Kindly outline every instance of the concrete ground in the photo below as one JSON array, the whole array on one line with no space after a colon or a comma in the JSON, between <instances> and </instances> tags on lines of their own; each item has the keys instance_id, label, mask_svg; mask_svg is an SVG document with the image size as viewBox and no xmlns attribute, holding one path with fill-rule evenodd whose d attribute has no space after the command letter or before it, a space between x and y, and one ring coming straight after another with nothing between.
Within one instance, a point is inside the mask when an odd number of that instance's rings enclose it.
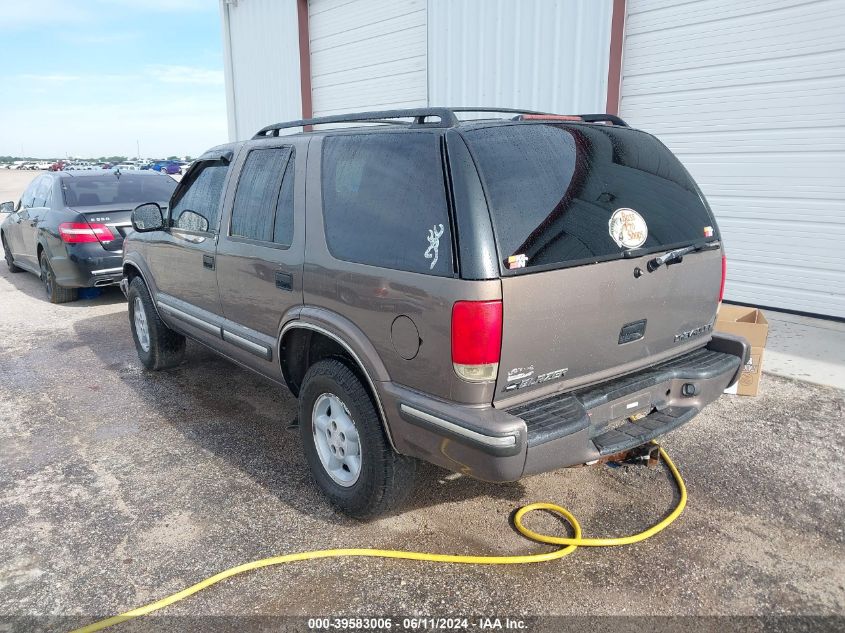
<instances>
[{"instance_id":1,"label":"concrete ground","mask_svg":"<svg viewBox=\"0 0 845 633\"><path fill-rule=\"evenodd\" d=\"M765 314L770 326L769 337L763 360L763 368L769 373L834 387L845 389L845 323L765 310Z\"/></svg>"},{"instance_id":2,"label":"concrete ground","mask_svg":"<svg viewBox=\"0 0 845 633\"><path fill-rule=\"evenodd\" d=\"M285 430L296 405L290 394L190 343L184 365L164 373L149 373L140 368L129 331L125 303L119 291L62 306L46 303L38 278L27 273L11 274L0 261L0 628L65 628L150 602L231 566L270 555L322 548L367 546L469 554L514 554L546 550L521 538L508 526L512 510L527 502L550 500L572 509L589 536L623 535L641 530L665 515L678 498L664 469L601 467L563 470L504 485L484 484L424 465L403 513L362 524L335 513L312 485L297 433ZM837 616L816 623L815 629L845 626L845 394L837 389L765 374L758 398L724 396L694 421L666 437L663 443L682 471L689 488L689 505L679 520L661 534L636 546L578 551L561 561L527 566L480 567L368 559L317 561L261 570L223 583L148 618L129 630L232 630L257 627L257 620L215 619L211 616L565 616L590 615L693 616ZM536 516L529 523L537 529L563 533L566 529L549 516ZM654 631L654 619L605 623L630 629L635 621ZM714 620L713 629L727 630L734 620ZM267 620L269 631L280 621Z\"/></svg>"},{"instance_id":3,"label":"concrete ground","mask_svg":"<svg viewBox=\"0 0 845 633\"><path fill-rule=\"evenodd\" d=\"M37 176L46 172L40 171L18 170L10 170L2 169L0 172L0 202L12 201L17 202L27 185ZM6 216L0 215L0 220Z\"/></svg>"}]
</instances>

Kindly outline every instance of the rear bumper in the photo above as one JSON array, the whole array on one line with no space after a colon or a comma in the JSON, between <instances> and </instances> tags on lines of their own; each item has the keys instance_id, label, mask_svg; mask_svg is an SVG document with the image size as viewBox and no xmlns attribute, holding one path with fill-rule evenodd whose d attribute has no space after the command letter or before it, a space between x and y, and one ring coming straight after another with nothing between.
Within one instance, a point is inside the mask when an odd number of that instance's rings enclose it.
<instances>
[{"instance_id":1,"label":"rear bumper","mask_svg":"<svg viewBox=\"0 0 845 633\"><path fill-rule=\"evenodd\" d=\"M445 402L391 383L383 384L384 405L394 443L400 452L418 457L449 469L489 481L512 481L524 476L591 462L637 447L688 422L738 379L741 368L748 358L750 348L744 339L717 333L707 346L679 357L610 381L565 394L559 394L506 410ZM628 419L636 413L648 414L635 421Z\"/></svg>"},{"instance_id":2,"label":"rear bumper","mask_svg":"<svg viewBox=\"0 0 845 633\"><path fill-rule=\"evenodd\" d=\"M119 284L122 277L122 251L107 251L99 244L83 243L67 247L67 253L55 254L51 256L50 261L58 284L65 287L99 287Z\"/></svg>"}]
</instances>

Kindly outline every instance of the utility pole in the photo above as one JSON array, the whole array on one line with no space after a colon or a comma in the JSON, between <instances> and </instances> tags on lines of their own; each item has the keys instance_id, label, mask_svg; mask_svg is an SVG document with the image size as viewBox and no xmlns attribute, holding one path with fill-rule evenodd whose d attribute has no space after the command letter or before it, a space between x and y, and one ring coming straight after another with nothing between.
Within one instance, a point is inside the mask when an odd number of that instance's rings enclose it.
<instances>
[{"instance_id":1,"label":"utility pole","mask_svg":"<svg viewBox=\"0 0 845 633\"><path fill-rule=\"evenodd\" d=\"M141 157L140 152L139 140L136 139L136 149L137 153L136 157L139 161Z\"/></svg>"}]
</instances>

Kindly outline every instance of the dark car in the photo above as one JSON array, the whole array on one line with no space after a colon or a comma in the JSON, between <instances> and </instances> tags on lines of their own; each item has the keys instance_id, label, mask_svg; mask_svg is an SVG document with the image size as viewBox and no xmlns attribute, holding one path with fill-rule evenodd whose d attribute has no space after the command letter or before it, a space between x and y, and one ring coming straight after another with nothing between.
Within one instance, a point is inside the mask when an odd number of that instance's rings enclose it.
<instances>
[{"instance_id":1,"label":"dark car","mask_svg":"<svg viewBox=\"0 0 845 633\"><path fill-rule=\"evenodd\" d=\"M0 212L11 213L0 225L0 237L9 269L13 272L27 270L41 277L50 302L59 303L75 300L79 287L99 287L117 284L122 276L122 252L124 236L131 229L130 212L138 203L152 199L166 205L177 183L172 179L153 172L105 173L98 171L59 171L41 175L32 181L16 205L12 202L3 202Z\"/></svg>"},{"instance_id":2,"label":"dark car","mask_svg":"<svg viewBox=\"0 0 845 633\"><path fill-rule=\"evenodd\" d=\"M141 205L132 213L135 230L125 244L123 287L129 298L129 321L141 363L152 370L180 363L187 336L289 388L299 399L299 424L304 450L315 481L334 504L355 517L375 514L398 502L411 486L416 458L487 481L510 481L557 468L649 455L650 441L689 421L737 380L750 350L745 340L712 331L726 274L721 237L707 202L681 162L657 139L608 114L561 117L537 113L461 122L453 110L432 108L329 117L267 126L248 141L221 146L202 155L176 190L167 211L155 204ZM384 125L280 134L286 127L379 120Z\"/></svg>"}]
</instances>

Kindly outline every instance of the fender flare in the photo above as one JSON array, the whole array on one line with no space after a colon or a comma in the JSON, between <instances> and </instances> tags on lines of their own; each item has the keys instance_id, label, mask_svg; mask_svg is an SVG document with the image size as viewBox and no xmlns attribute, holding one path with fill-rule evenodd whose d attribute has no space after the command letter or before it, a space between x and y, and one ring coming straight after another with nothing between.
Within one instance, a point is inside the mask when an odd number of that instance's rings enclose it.
<instances>
[{"instance_id":1,"label":"fender flare","mask_svg":"<svg viewBox=\"0 0 845 633\"><path fill-rule=\"evenodd\" d=\"M333 340L346 350L365 378L373 394L378 412L390 446L396 450L381 396L376 383L389 381L390 377L375 349L358 327L346 318L324 309L306 306L299 310L298 317L285 323L280 332L277 343L277 357L281 359L282 342L286 333L294 329L304 329L317 332ZM354 343L356 338L358 345Z\"/></svg>"},{"instance_id":2,"label":"fender flare","mask_svg":"<svg viewBox=\"0 0 845 633\"><path fill-rule=\"evenodd\" d=\"M124 279L127 275L127 272L129 268L133 269L142 279L150 294L154 308L159 319L167 323L161 316L157 303L153 294L154 290L150 284L144 271L140 265L133 261L124 259L122 266Z\"/></svg>"}]
</instances>

